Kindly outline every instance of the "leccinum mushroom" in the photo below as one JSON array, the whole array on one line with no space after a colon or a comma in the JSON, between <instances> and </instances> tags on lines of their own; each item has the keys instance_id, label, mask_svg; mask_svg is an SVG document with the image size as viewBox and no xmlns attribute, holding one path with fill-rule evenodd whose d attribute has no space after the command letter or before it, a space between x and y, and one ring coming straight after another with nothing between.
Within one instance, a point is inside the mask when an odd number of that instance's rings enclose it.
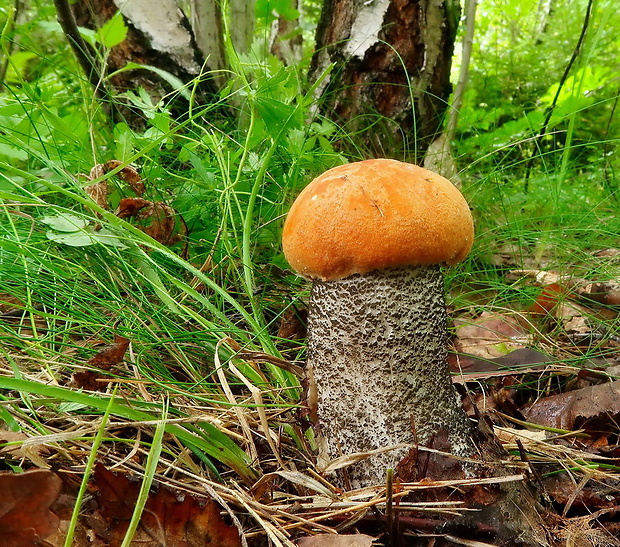
<instances>
[{"instance_id":1,"label":"leccinum mushroom","mask_svg":"<svg viewBox=\"0 0 620 547\"><path fill-rule=\"evenodd\" d=\"M336 167L319 176L301 192L287 216L283 233L283 247L287 260L298 273L313 280L309 312L308 365L316 386L316 411L320 464L346 454L365 452L404 443L425 445L437 435L446 435L454 455L471 456L476 452L470 423L459 401L448 370L446 319L440 264L454 264L464 259L473 242L473 224L469 207L460 192L445 178L417 166L388 159L376 159ZM393 468L409 451L403 447L369 457L349 468L348 474L353 487L383 483L387 468Z\"/></svg>"}]
</instances>

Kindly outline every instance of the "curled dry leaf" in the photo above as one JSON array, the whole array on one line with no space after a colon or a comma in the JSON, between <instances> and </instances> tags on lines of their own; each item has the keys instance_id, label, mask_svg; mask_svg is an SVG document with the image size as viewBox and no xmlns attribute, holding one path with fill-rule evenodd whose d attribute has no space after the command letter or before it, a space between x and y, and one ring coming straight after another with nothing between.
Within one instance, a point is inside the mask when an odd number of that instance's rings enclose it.
<instances>
[{"instance_id":1,"label":"curled dry leaf","mask_svg":"<svg viewBox=\"0 0 620 547\"><path fill-rule=\"evenodd\" d=\"M176 211L171 207L162 202L153 202L151 205L141 210L137 217L138 220L149 221L142 230L150 236L164 245L169 246L174 244L181 240L185 234L183 230L184 226L179 227L176 222L181 218Z\"/></svg>"},{"instance_id":2,"label":"curled dry leaf","mask_svg":"<svg viewBox=\"0 0 620 547\"><path fill-rule=\"evenodd\" d=\"M87 361L87 364L102 370L108 370L122 361L130 342L128 339L117 335L113 344L107 346L101 350ZM98 372L91 370L76 372L73 376L73 381L77 387L94 391L100 390L101 385L97 380L103 377Z\"/></svg>"},{"instance_id":3,"label":"curled dry leaf","mask_svg":"<svg viewBox=\"0 0 620 547\"><path fill-rule=\"evenodd\" d=\"M108 192L108 184L106 180L93 184L88 186L84 188L85 191L94 202L103 209L109 209Z\"/></svg>"},{"instance_id":4,"label":"curled dry leaf","mask_svg":"<svg viewBox=\"0 0 620 547\"><path fill-rule=\"evenodd\" d=\"M107 171L105 169L105 164L96 164L91 170L89 174L87 176L88 179L92 181L102 177L106 174Z\"/></svg>"},{"instance_id":5,"label":"curled dry leaf","mask_svg":"<svg viewBox=\"0 0 620 547\"><path fill-rule=\"evenodd\" d=\"M608 430L615 427L614 423L617 423L617 418L620 414L620 381L614 381L543 398L537 401L524 412L526 419L531 422L542 425L571 431L580 428L588 429L588 422L596 419L599 427L602 420L609 425Z\"/></svg>"},{"instance_id":6,"label":"curled dry leaf","mask_svg":"<svg viewBox=\"0 0 620 547\"><path fill-rule=\"evenodd\" d=\"M120 178L128 183L137 196L141 196L145 190L145 185L141 177L135 168L129 165L125 165L117 174ZM107 173L121 166L124 162L117 160L110 160L103 165L104 172Z\"/></svg>"},{"instance_id":7,"label":"curled dry leaf","mask_svg":"<svg viewBox=\"0 0 620 547\"><path fill-rule=\"evenodd\" d=\"M177 547L201 547L207 545L223 547L241 547L241 540L238 530L233 526L226 524L220 514L220 507L212 500L208 500L204 503L185 493L179 497L168 488L160 486L158 490L150 493L132 544L148 547L159 547L163 545L169 545ZM97 464L94 475L94 483L98 491L97 499L99 506L98 514L91 518L93 531L111 547L120 546L132 516L140 488L140 483L129 479L124 475L107 470L103 465Z\"/></svg>"},{"instance_id":8,"label":"curled dry leaf","mask_svg":"<svg viewBox=\"0 0 620 547\"><path fill-rule=\"evenodd\" d=\"M123 219L131 218L136 217L141 210L146 207L152 204L152 202L143 198L125 198L120 200L119 204L115 212L115 215Z\"/></svg>"},{"instance_id":9,"label":"curled dry leaf","mask_svg":"<svg viewBox=\"0 0 620 547\"><path fill-rule=\"evenodd\" d=\"M162 202L154 202L140 198L125 198L120 201L115 214L120 218L126 219L133 218L140 229L154 239L166 246L170 246L182 240L187 234L187 229L181 216L171 207Z\"/></svg>"},{"instance_id":10,"label":"curled dry leaf","mask_svg":"<svg viewBox=\"0 0 620 547\"><path fill-rule=\"evenodd\" d=\"M109 209L108 193L109 187L107 180L103 180L88 186L84 188L85 192L103 209ZM122 180L126 181L137 196L141 196L145 190L145 185L137 171L133 166L125 166L117 174ZM93 167L87 177L91 181L101 178L106 174L122 165L123 162L116 160L111 160L103 164L98 164Z\"/></svg>"},{"instance_id":11,"label":"curled dry leaf","mask_svg":"<svg viewBox=\"0 0 620 547\"><path fill-rule=\"evenodd\" d=\"M3 547L19 547L39 545L43 539L55 532L59 524L59 518L49 509L61 493L61 479L51 471L39 469L22 473L0 472L0 542Z\"/></svg>"}]
</instances>

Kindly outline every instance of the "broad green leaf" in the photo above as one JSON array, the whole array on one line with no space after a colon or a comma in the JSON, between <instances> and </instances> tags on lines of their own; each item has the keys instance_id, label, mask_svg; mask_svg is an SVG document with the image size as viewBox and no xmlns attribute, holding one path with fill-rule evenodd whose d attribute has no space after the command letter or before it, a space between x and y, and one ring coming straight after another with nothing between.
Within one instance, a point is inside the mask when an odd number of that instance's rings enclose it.
<instances>
[{"instance_id":1,"label":"broad green leaf","mask_svg":"<svg viewBox=\"0 0 620 547\"><path fill-rule=\"evenodd\" d=\"M58 214L60 215L42 217L41 222L60 232L75 232L85 227L89 223L86 219L70 214Z\"/></svg>"},{"instance_id":2,"label":"broad green leaf","mask_svg":"<svg viewBox=\"0 0 620 547\"><path fill-rule=\"evenodd\" d=\"M105 47L110 49L124 41L127 35L128 29L120 12L118 12L108 20L96 33L97 40Z\"/></svg>"}]
</instances>

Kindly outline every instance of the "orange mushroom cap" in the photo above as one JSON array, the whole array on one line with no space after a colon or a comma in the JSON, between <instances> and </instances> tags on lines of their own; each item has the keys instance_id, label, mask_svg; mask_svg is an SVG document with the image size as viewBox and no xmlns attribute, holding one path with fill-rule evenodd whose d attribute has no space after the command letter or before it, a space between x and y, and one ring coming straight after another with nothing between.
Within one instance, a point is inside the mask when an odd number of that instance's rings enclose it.
<instances>
[{"instance_id":1,"label":"orange mushroom cap","mask_svg":"<svg viewBox=\"0 0 620 547\"><path fill-rule=\"evenodd\" d=\"M339 166L327 171L312 181L299 195L289 211L283 229L283 247L286 258L292 267L303 276L328 280L342 279L356 273L366 273L374 270L417 265L454 264L463 260L471 249L474 233L472 216L468 205L461 193L451 182L437 174L415 165L388 159L374 159Z\"/></svg>"}]
</instances>

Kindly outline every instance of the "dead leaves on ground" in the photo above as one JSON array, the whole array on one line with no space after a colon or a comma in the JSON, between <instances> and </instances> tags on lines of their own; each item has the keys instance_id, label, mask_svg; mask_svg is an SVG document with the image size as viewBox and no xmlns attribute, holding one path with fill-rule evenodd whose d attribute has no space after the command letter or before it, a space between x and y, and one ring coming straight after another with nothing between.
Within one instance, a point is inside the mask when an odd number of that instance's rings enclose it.
<instances>
[{"instance_id":1,"label":"dead leaves on ground","mask_svg":"<svg viewBox=\"0 0 620 547\"><path fill-rule=\"evenodd\" d=\"M63 480L52 471L38 469L22 473L0 472L0 544L4 547L23 547L33 545L63 546L65 534L61 531L68 525L62 520L70 518L71 510L65 511L63 506L72 505L75 501L74 495L70 493L71 501L55 505L63 489ZM241 547L240 533L235 526L227 524L221 515L219 505L211 499L200 500L186 493L178 494L160 485L149 494L140 522L131 544L146 547L201 547L208 545L223 547ZM114 473L98 463L89 487L92 500L83 506L75 544L79 546L106 547L117 547L121 545L134 512L140 488L140 482L120 473Z\"/></svg>"},{"instance_id":2,"label":"dead leaves on ground","mask_svg":"<svg viewBox=\"0 0 620 547\"><path fill-rule=\"evenodd\" d=\"M61 480L57 475L50 471L39 469L22 473L0 472L0 539L3 547L23 547L29 545L39 545L42 540L49 536L57 530L60 520L50 509L60 494L61 486Z\"/></svg>"},{"instance_id":3,"label":"dead leaves on ground","mask_svg":"<svg viewBox=\"0 0 620 547\"><path fill-rule=\"evenodd\" d=\"M616 329L620 312L620 282L615 279L596 281L562 275L552 271L532 269L511 270L506 277L516 287L535 287L538 294L531 304L519 310L505 308L494 312L489 309L474 318L457 317L450 364L456 384L470 385L463 389L465 405L470 413L476 414L472 401L482 411L491 414L502 432L503 443L513 445L522 458L532 458L542 489L563 515L578 518L586 512L605 511L599 519L610 533L620 534L620 527L614 524L614 514L620 503L620 386L620 340ZM508 429L520 438L517 443L505 437ZM531 347L548 348L549 355ZM620 252L609 256L617 260Z\"/></svg>"},{"instance_id":4,"label":"dead leaves on ground","mask_svg":"<svg viewBox=\"0 0 620 547\"><path fill-rule=\"evenodd\" d=\"M130 340L121 336L116 335L114 343L105 347L87 361L87 370L76 372L73 376L73 382L77 387L93 391L97 391L106 386L99 381L104 378L95 368L101 371L107 371L116 365L123 361L126 352L130 344Z\"/></svg>"},{"instance_id":5,"label":"dead leaves on ground","mask_svg":"<svg viewBox=\"0 0 620 547\"><path fill-rule=\"evenodd\" d=\"M153 201L143 198L146 189L146 185L136 169L130 165L124 165L120 160L111 160L105 163L95 165L88 175L83 175L90 181L97 180L116 170L116 174L120 180L126 183L126 190L133 193L136 197L122 197L114 213L119 217L134 222L138 228L157 241L167 246L171 246L186 239L187 233L187 228L183 219L178 212L162 201ZM85 191L101 209L111 210L111 206L109 196L111 189L107 179L85 186ZM186 253L184 248L182 254Z\"/></svg>"},{"instance_id":6,"label":"dead leaves on ground","mask_svg":"<svg viewBox=\"0 0 620 547\"><path fill-rule=\"evenodd\" d=\"M620 381L614 381L583 388L542 398L530 406L524 413L525 417L529 422L554 428L572 431L579 429L584 429L596 435L597 429L601 434L606 431L611 431L614 423L618 423L620 415Z\"/></svg>"},{"instance_id":7,"label":"dead leaves on ground","mask_svg":"<svg viewBox=\"0 0 620 547\"><path fill-rule=\"evenodd\" d=\"M375 538L364 534L346 535L318 534L320 535L298 538L297 543L298 547L372 547Z\"/></svg>"},{"instance_id":8,"label":"dead leaves on ground","mask_svg":"<svg viewBox=\"0 0 620 547\"><path fill-rule=\"evenodd\" d=\"M156 547L170 545L177 547L195 547L209 545L224 547L237 547L241 545L239 532L235 526L226 524L220 514L220 507L212 499L202 503L188 494L178 495L165 487L161 486L149 495L133 542L144 547ZM122 542L134 511L140 488L140 483L129 479L124 474L111 472L102 465L96 465L93 483L99 508L87 519L96 535L111 547L119 546Z\"/></svg>"}]
</instances>

